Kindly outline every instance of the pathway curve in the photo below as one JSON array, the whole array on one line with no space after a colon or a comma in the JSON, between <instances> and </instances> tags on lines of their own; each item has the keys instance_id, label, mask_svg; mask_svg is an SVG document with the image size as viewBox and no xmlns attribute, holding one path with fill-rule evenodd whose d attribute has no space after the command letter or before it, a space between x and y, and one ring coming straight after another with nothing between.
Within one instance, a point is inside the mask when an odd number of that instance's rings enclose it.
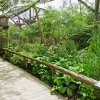
<instances>
[{"instance_id":1,"label":"pathway curve","mask_svg":"<svg viewBox=\"0 0 100 100\"><path fill-rule=\"evenodd\" d=\"M38 79L31 75L26 72L18 67L9 63L10 62L4 61L1 59L0 60L0 100L68 100L66 99L65 99L58 95L51 95L50 92L50 87L45 84Z\"/></svg>"}]
</instances>

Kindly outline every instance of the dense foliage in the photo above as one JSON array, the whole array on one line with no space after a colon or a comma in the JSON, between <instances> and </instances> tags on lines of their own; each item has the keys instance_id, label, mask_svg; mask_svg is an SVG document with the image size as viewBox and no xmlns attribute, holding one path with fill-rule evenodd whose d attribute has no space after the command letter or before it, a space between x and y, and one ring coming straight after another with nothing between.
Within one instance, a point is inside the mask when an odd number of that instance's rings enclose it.
<instances>
[{"instance_id":1,"label":"dense foliage","mask_svg":"<svg viewBox=\"0 0 100 100\"><path fill-rule=\"evenodd\" d=\"M97 33L95 33L95 21L90 17L92 16L88 13L80 12L74 9L70 8L66 9L68 10L64 9L61 11L57 11L53 9L50 9L46 11L41 19L41 25L43 26L43 30L44 34L43 33L44 42L42 45L40 41L41 34L39 30L39 26L38 23L36 23L32 25L24 27L22 30L19 29L14 26L10 26L9 31L10 36L9 40L10 44L5 46L10 49L21 53L32 57L36 57L38 59L49 62L73 71L79 74L83 74L87 76L91 77L95 79L100 80L100 67L99 69L100 61L100 42L97 38ZM46 66L38 64L29 60L24 59L18 56L9 54L10 53L5 53L4 57L8 60L13 63L25 67L23 68L29 71L34 75L53 87L51 91L51 92L58 91L65 96L67 96L70 98L76 99L77 97L77 100L91 100L97 98L99 98L100 92L100 91L95 90L94 88L90 86L80 82L72 78L57 71L56 71L54 76L52 78L52 72L50 68Z\"/></svg>"}]
</instances>

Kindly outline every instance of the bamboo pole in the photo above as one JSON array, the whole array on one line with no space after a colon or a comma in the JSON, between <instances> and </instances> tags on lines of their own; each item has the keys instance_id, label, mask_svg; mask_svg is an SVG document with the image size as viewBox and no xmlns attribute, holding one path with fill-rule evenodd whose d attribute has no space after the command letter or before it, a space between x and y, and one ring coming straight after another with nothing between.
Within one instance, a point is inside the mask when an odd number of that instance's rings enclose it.
<instances>
[{"instance_id":1,"label":"bamboo pole","mask_svg":"<svg viewBox=\"0 0 100 100\"><path fill-rule=\"evenodd\" d=\"M37 9L36 10L36 5L33 5L33 7L35 11L36 17L40 28L41 36L41 43L42 45L44 41L43 28L41 24L40 20Z\"/></svg>"},{"instance_id":2,"label":"bamboo pole","mask_svg":"<svg viewBox=\"0 0 100 100\"><path fill-rule=\"evenodd\" d=\"M97 37L98 39L96 40L99 40L99 36L98 33L99 35L98 30L98 26L99 14L99 4L100 0L95 0L95 15L96 27L96 33L98 36Z\"/></svg>"},{"instance_id":3,"label":"bamboo pole","mask_svg":"<svg viewBox=\"0 0 100 100\"><path fill-rule=\"evenodd\" d=\"M84 75L78 74L74 72L64 68L58 66L44 61L39 60L35 58L29 57L25 55L12 51L9 50L5 48L2 48L1 50L12 53L13 54L15 54L19 56L23 57L27 59L29 59L38 63L41 64L45 65L55 70L57 70L64 74L68 75L80 81L90 85L99 89L100 89L100 81L95 80Z\"/></svg>"}]
</instances>

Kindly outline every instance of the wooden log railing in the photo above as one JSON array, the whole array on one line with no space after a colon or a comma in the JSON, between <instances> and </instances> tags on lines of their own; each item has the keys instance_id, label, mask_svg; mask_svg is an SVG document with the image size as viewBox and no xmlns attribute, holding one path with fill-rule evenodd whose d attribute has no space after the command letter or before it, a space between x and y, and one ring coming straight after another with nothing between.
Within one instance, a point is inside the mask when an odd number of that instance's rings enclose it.
<instances>
[{"instance_id":1,"label":"wooden log railing","mask_svg":"<svg viewBox=\"0 0 100 100\"><path fill-rule=\"evenodd\" d=\"M45 65L53 69L54 70L52 71L57 70L60 72L70 76L80 81L81 82L83 82L87 84L97 88L100 89L100 81L95 80L84 75L78 74L74 72L64 68L58 66L44 61L39 60L35 58L29 57L25 55L21 54L17 52L12 51L5 48L0 49L7 52L8 52L12 54L15 54L24 58L37 62L37 63Z\"/></svg>"}]
</instances>

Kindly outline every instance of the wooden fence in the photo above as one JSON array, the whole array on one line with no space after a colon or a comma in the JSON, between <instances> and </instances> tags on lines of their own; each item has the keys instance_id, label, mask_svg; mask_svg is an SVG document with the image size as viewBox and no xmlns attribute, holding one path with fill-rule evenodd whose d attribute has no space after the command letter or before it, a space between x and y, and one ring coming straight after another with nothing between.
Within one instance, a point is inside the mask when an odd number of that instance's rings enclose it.
<instances>
[{"instance_id":1,"label":"wooden fence","mask_svg":"<svg viewBox=\"0 0 100 100\"><path fill-rule=\"evenodd\" d=\"M25 55L12 51L5 48L0 49L3 50L5 53L5 51L11 53L11 54L15 54L24 58L37 62L37 63L45 65L51 68L52 68L52 70L53 72L57 70L62 73L70 76L80 81L81 82L83 82L87 84L97 88L100 89L100 81L98 81L83 75L75 73L75 72L69 70L58 66L44 61L39 60L35 58L29 57Z\"/></svg>"}]
</instances>

